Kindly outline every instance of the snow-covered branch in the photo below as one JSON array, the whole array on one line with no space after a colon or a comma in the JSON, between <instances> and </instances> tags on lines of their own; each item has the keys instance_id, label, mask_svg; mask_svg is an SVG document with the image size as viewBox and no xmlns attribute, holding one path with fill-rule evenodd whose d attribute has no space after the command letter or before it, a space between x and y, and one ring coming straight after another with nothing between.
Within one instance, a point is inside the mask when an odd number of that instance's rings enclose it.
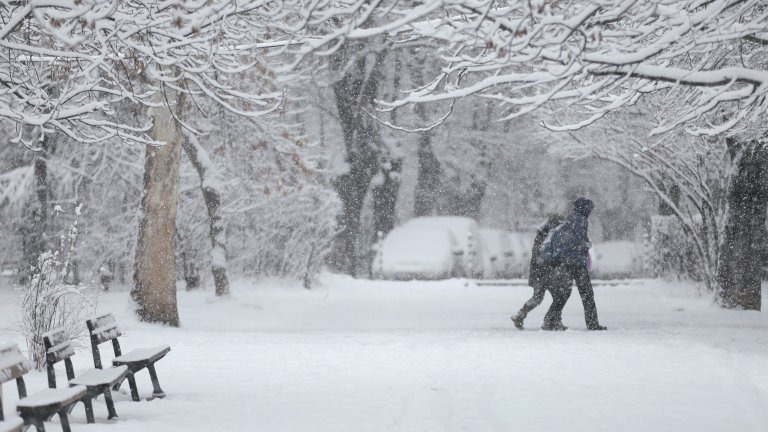
<instances>
[{"instance_id":1,"label":"snow-covered branch","mask_svg":"<svg viewBox=\"0 0 768 432\"><path fill-rule=\"evenodd\" d=\"M768 7L761 0L676 0L668 1L602 0L499 2L494 0L452 1L430 1L441 6L446 18L409 21L407 34L443 39L448 44L442 52L444 67L440 85L415 90L389 107L457 98L477 94L495 99L507 108L506 118L517 116L555 100L581 106L583 118L569 121L581 127L635 102L646 93L661 92L668 95L669 116L661 122L655 133L682 127L697 135L750 132L758 136L768 131L765 119L768 88L766 29L768 25ZM395 15L390 22L401 19Z\"/></svg>"}]
</instances>

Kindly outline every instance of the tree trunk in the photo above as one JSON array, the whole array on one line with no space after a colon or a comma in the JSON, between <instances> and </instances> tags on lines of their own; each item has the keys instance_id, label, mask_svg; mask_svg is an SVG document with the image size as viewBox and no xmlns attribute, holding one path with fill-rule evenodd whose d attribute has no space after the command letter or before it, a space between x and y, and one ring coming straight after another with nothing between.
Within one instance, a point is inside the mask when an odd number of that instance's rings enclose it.
<instances>
[{"instance_id":1,"label":"tree trunk","mask_svg":"<svg viewBox=\"0 0 768 432\"><path fill-rule=\"evenodd\" d=\"M35 155L33 166L33 173L35 181L35 190L34 197L25 211L28 215L19 230L22 238L22 262L19 270L20 282L26 283L37 268L39 256L48 249L48 238L50 227L49 212L50 184L47 167L47 159L53 147L51 134L45 134L40 150Z\"/></svg>"},{"instance_id":2,"label":"tree trunk","mask_svg":"<svg viewBox=\"0 0 768 432\"><path fill-rule=\"evenodd\" d=\"M360 219L362 207L372 179L381 168L382 145L377 122L365 113L364 108L371 111L381 77L381 65L386 54L382 51L375 54L372 63L366 55L350 61L360 47L345 44L333 57L337 70L344 70L344 76L333 85L337 109L345 143L347 170L335 179L334 186L342 203L342 213L338 216L339 228L329 260L330 267L337 271L351 275L355 274L358 253L357 246L360 230Z\"/></svg>"},{"instance_id":3,"label":"tree trunk","mask_svg":"<svg viewBox=\"0 0 768 432\"><path fill-rule=\"evenodd\" d=\"M435 155L431 143L431 132L427 131L421 133L419 140L419 148L417 154L418 164L417 181L415 189L414 206L414 216L430 216L435 214L437 207L437 199L442 177L442 169L439 161Z\"/></svg>"},{"instance_id":4,"label":"tree trunk","mask_svg":"<svg viewBox=\"0 0 768 432\"><path fill-rule=\"evenodd\" d=\"M762 247L765 239L766 212L768 205L768 150L764 142L739 143L730 137L727 142L732 159L738 158L737 167L728 195L729 211L718 272L718 280L720 287L719 300L722 307L747 310L761 310L761 300Z\"/></svg>"},{"instance_id":5,"label":"tree trunk","mask_svg":"<svg viewBox=\"0 0 768 432\"><path fill-rule=\"evenodd\" d=\"M179 326L179 319L176 295L175 227L178 201L179 175L182 142L183 138L180 124L175 119L170 110L178 110L182 104L183 96L166 87L167 100L175 102L175 106L168 107L164 106L152 108L153 125L150 132L154 140L165 143L164 145L147 147L146 151L144 181L144 192L141 201L139 231L134 271L134 286L130 294L138 306L136 312L142 321L153 322L160 322L173 326ZM159 93L155 102L163 102L163 95Z\"/></svg>"},{"instance_id":6,"label":"tree trunk","mask_svg":"<svg viewBox=\"0 0 768 432\"><path fill-rule=\"evenodd\" d=\"M395 220L395 208L401 181L402 159L395 159L389 161L381 170L382 182L374 187L372 191L373 204L374 208L374 232L386 235L393 229Z\"/></svg>"},{"instance_id":7,"label":"tree trunk","mask_svg":"<svg viewBox=\"0 0 768 432\"><path fill-rule=\"evenodd\" d=\"M342 211L339 217L339 231L335 239L329 262L330 267L342 273L353 275L355 273L358 238L360 234L360 218L365 196L374 172L368 167L375 164L375 162L367 163L359 160L353 164L349 173L340 176L333 182L342 204Z\"/></svg>"},{"instance_id":8,"label":"tree trunk","mask_svg":"<svg viewBox=\"0 0 768 432\"><path fill-rule=\"evenodd\" d=\"M203 197L207 208L209 225L209 236L212 246L212 272L214 280L216 296L221 296L229 293L229 284L227 274L227 257L225 228L220 210L221 199L220 194L216 187L216 183L213 173L213 165L205 149L201 147L196 138L187 134L183 142L183 148L188 158L196 170L200 178Z\"/></svg>"},{"instance_id":9,"label":"tree trunk","mask_svg":"<svg viewBox=\"0 0 768 432\"><path fill-rule=\"evenodd\" d=\"M432 144L432 130L420 132L417 154L418 168L414 196L414 217L429 216L437 214L439 190L441 186L443 173L441 165L434 152ZM410 70L414 83L418 86L425 84L423 67L417 66ZM428 124L427 104L417 104L414 108L414 112L423 124ZM420 58L425 60L422 53L414 49L410 53L413 58ZM424 62L420 63L424 67Z\"/></svg>"}]
</instances>

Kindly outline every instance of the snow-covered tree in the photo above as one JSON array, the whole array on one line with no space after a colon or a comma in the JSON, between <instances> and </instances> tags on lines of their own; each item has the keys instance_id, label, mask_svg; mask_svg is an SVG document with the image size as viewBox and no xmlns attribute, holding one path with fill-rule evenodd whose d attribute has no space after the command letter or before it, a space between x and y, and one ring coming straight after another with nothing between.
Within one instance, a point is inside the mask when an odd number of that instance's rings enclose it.
<instances>
[{"instance_id":1,"label":"snow-covered tree","mask_svg":"<svg viewBox=\"0 0 768 432\"><path fill-rule=\"evenodd\" d=\"M206 119L196 118L196 124L205 132L197 139L190 136L184 148L194 145L197 150L197 163L189 156L190 164L182 165L182 189L178 231L184 240L183 251L212 267L214 283L218 286L216 269L223 263L236 274L281 276L301 278L310 286L327 255L335 230L335 219L338 203L323 167L327 164L317 145L300 134L294 113L274 114L245 121L236 115L220 110ZM205 194L217 195L218 204L212 202ZM202 259L208 250L212 251L210 261ZM204 177L199 175L199 167L205 167ZM211 214L212 207L218 209Z\"/></svg>"},{"instance_id":2,"label":"snow-covered tree","mask_svg":"<svg viewBox=\"0 0 768 432\"><path fill-rule=\"evenodd\" d=\"M663 1L603 0L500 2L494 0L460 1L426 1L408 12L396 9L398 2L370 5L369 15L379 14L378 26L348 31L348 38L396 32L402 41L420 37L437 38L447 43L441 53L443 68L430 85L420 87L388 106L394 108L413 103L425 103L476 95L494 100L508 111L501 118L518 117L550 103L565 104L578 108L582 117L550 120L545 125L556 130L574 130L590 124L612 112L619 111L652 93L664 113L651 133L662 133L680 129L694 135L728 137L741 163L735 176L725 242L727 249L740 252L725 256L719 282L723 306L760 309L757 242L748 227L760 229L756 237L762 238L766 217L759 203L763 193L759 188L742 188L737 185L766 185L761 173L766 172L761 141L768 130L765 113L768 76L765 72L768 11L761 0L685 0ZM429 15L438 10L442 15Z\"/></svg>"},{"instance_id":3,"label":"snow-covered tree","mask_svg":"<svg viewBox=\"0 0 768 432\"><path fill-rule=\"evenodd\" d=\"M560 153L573 158L592 157L616 164L642 179L645 184L659 199L662 216L672 216L678 223L673 225L657 218L653 232L678 240L676 256L672 261L679 261L676 265L683 274L689 273L688 265L694 265L693 276L701 279L709 290L718 290L718 275L729 207L726 193L734 169L725 143L713 138L696 138L680 132L654 139L649 137L648 131L653 125L653 117L647 110L633 109L611 115L602 127L570 132L568 142L559 146ZM660 256L653 259L670 259L661 249ZM674 234L677 230L681 231L681 237ZM672 245L659 245L664 249Z\"/></svg>"}]
</instances>

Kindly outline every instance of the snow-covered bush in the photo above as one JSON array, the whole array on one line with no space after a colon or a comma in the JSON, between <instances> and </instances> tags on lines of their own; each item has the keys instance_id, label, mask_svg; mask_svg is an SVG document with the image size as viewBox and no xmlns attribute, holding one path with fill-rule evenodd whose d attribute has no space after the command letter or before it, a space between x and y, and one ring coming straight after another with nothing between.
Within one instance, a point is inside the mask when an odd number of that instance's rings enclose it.
<instances>
[{"instance_id":1,"label":"snow-covered bush","mask_svg":"<svg viewBox=\"0 0 768 432\"><path fill-rule=\"evenodd\" d=\"M87 316L92 315L95 310L95 300L85 295L83 286L75 286L68 284L66 280L75 248L78 231L76 218L66 234L61 235L58 250L46 252L40 255L37 266L28 284L20 289L21 330L27 342L27 346L32 360L39 370L45 363L45 349L43 343L43 334L53 329L64 328L69 336L76 339L84 333L84 322ZM75 211L79 216L80 206Z\"/></svg>"}]
</instances>

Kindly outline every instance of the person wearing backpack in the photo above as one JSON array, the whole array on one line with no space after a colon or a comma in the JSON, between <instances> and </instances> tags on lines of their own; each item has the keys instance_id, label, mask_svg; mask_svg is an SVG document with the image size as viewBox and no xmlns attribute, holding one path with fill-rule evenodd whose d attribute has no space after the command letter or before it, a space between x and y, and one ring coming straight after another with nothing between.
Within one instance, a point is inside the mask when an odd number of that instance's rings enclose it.
<instances>
[{"instance_id":1,"label":"person wearing backpack","mask_svg":"<svg viewBox=\"0 0 768 432\"><path fill-rule=\"evenodd\" d=\"M562 310L570 295L571 282L575 281L584 309L586 326L590 330L606 330L606 327L599 324L593 289L587 266L589 258L588 250L592 247L588 237L588 218L594 206L592 201L584 197L580 197L574 201L573 209L567 216L565 220L552 234L550 240L543 245L541 254L543 262L553 267L553 279L567 281L566 290L553 297L553 302L545 317L543 330L560 330Z\"/></svg>"},{"instance_id":2,"label":"person wearing backpack","mask_svg":"<svg viewBox=\"0 0 768 432\"><path fill-rule=\"evenodd\" d=\"M521 308L518 312L511 317L516 328L520 330L524 330L524 321L528 313L537 307L542 303L546 292L550 285L550 275L553 269L549 266L543 263L540 254L542 245L552 230L559 226L564 218L561 214L552 214L544 224L537 229L537 233L532 246L528 283L534 290L532 296ZM554 293L550 293L552 294L554 299Z\"/></svg>"}]
</instances>

